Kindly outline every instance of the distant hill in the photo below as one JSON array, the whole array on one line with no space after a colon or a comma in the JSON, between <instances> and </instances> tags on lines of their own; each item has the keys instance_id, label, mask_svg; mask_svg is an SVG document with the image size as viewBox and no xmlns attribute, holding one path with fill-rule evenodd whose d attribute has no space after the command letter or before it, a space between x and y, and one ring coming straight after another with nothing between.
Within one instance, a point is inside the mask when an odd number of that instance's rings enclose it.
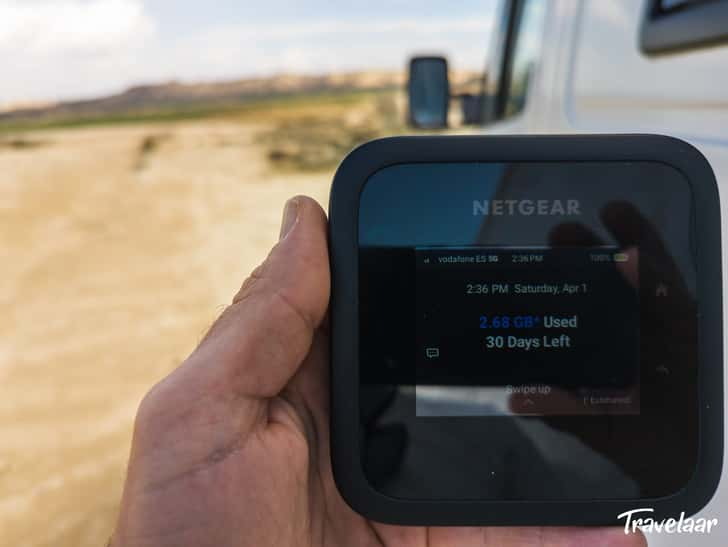
<instances>
[{"instance_id":1,"label":"distant hill","mask_svg":"<svg viewBox=\"0 0 728 547\"><path fill-rule=\"evenodd\" d=\"M159 84L134 86L118 94L93 99L34 105L20 105L0 111L0 126L31 125L62 121L103 119L139 116L143 117L168 112L212 111L243 104L252 101L289 95L394 88L404 86L406 76L403 72L375 71L356 72L322 75L298 75L284 74L270 77L242 79L219 82L186 83L173 81ZM460 72L450 75L455 85L466 84L477 78L477 74L470 72Z\"/></svg>"}]
</instances>

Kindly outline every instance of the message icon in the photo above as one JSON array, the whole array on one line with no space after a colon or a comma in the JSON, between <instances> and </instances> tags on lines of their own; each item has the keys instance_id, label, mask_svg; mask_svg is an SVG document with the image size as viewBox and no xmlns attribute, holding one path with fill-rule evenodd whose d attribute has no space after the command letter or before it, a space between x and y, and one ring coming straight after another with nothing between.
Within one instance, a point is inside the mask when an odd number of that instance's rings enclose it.
<instances>
[{"instance_id":1,"label":"message icon","mask_svg":"<svg viewBox=\"0 0 728 547\"><path fill-rule=\"evenodd\" d=\"M439 356L440 351L438 347L429 347L431 348L426 348L425 353L427 358L431 359L438 358Z\"/></svg>"}]
</instances>

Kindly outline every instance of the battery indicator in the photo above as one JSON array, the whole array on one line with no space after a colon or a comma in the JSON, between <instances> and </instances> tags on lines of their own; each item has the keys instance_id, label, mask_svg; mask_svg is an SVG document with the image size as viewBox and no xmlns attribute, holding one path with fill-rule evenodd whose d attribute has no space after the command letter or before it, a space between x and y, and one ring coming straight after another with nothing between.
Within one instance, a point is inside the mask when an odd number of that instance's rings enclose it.
<instances>
[{"instance_id":1,"label":"battery indicator","mask_svg":"<svg viewBox=\"0 0 728 547\"><path fill-rule=\"evenodd\" d=\"M625 253L614 253L613 258L614 262L620 263L629 261L628 260L628 255Z\"/></svg>"}]
</instances>

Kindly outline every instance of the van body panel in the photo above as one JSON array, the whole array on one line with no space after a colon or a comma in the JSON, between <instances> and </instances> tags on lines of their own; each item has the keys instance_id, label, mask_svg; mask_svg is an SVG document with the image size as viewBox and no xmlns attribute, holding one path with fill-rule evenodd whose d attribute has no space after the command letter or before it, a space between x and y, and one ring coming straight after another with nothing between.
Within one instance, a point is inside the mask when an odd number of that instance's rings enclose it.
<instances>
[{"instance_id":1,"label":"van body panel","mask_svg":"<svg viewBox=\"0 0 728 547\"><path fill-rule=\"evenodd\" d=\"M649 0L549 0L545 19L541 57L532 75L525 106L521 112L507 119L483 126L482 131L488 134L524 133L656 133L678 137L691 143L707 157L714 170L722 198L721 211L723 220L728 216L728 44L652 57L646 56L639 48L639 31ZM719 518L719 526L711 534L688 539L682 535L653 534L648 537L649 545L659 547L679 547L691 541L710 547L724 547L728 542L728 517L725 512L728 502L728 460L724 459L722 479L714 498L694 517ZM723 284L728 287L728 229L725 220L722 225L723 249ZM723 310L728 306L728 291L724 291ZM724 330L724 343L728 348L728 332ZM728 394L728 376L723 390Z\"/></svg>"}]
</instances>

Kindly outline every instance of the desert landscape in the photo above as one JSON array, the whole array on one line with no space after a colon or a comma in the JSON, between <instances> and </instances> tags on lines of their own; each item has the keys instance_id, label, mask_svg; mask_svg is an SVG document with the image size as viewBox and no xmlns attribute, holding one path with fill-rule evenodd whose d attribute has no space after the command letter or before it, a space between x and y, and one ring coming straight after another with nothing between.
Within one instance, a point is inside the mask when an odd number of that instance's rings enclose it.
<instances>
[{"instance_id":1,"label":"desert landscape","mask_svg":"<svg viewBox=\"0 0 728 547\"><path fill-rule=\"evenodd\" d=\"M5 312L0 319L0 431L0 545L74 547L103 545L111 532L122 487L134 415L140 399L149 388L182 361L276 240L283 203L293 194L309 194L325 205L332 173L343 154L359 142L381 135L404 131L401 90L380 84L362 89L307 90L304 94L263 95L261 100L188 117L167 109L164 119L155 119L153 111L102 111L78 124L64 105L61 110L0 117L0 258L3 268L0 301Z\"/></svg>"}]
</instances>

